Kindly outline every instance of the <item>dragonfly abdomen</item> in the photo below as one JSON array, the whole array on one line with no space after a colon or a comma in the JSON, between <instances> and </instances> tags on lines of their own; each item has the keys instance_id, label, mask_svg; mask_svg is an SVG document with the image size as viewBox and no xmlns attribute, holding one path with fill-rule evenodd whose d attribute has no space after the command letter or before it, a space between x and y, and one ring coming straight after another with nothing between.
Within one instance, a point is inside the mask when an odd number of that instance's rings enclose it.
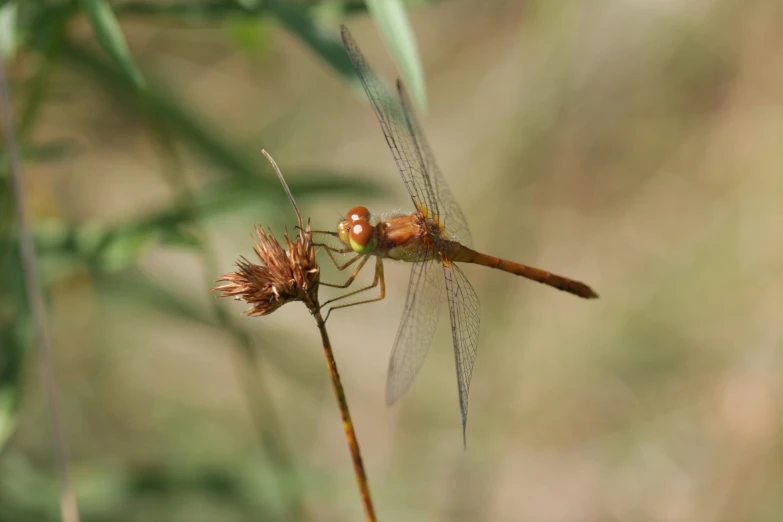
<instances>
[{"instance_id":1,"label":"dragonfly abdomen","mask_svg":"<svg viewBox=\"0 0 783 522\"><path fill-rule=\"evenodd\" d=\"M575 295L584 298L598 298L597 294L586 284L543 270L519 263L484 254L460 245L455 254L451 257L452 261L477 264L521 276Z\"/></svg>"}]
</instances>

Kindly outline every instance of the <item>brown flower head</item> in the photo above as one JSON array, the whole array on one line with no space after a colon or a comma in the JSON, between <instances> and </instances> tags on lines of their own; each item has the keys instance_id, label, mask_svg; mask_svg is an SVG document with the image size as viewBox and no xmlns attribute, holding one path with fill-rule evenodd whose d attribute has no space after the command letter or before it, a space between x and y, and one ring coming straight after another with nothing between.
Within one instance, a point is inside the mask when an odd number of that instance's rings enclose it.
<instances>
[{"instance_id":1,"label":"brown flower head","mask_svg":"<svg viewBox=\"0 0 783 522\"><path fill-rule=\"evenodd\" d=\"M270 314L289 301L302 300L313 313L319 309L317 294L320 277L320 269L317 263L309 220L305 228L295 201L275 161L266 151L262 151L273 167L296 213L300 232L296 239L292 241L286 229L285 233L286 249L281 245L270 231L266 232L260 224L255 227L257 238L254 242L254 250L261 264L255 264L242 257L237 262L237 271L223 275L219 280L228 283L211 289L222 292L222 297L233 297L238 300L243 300L252 306L245 312L252 316L257 315L261 316Z\"/></svg>"},{"instance_id":2,"label":"brown flower head","mask_svg":"<svg viewBox=\"0 0 783 522\"><path fill-rule=\"evenodd\" d=\"M285 231L286 249L281 245L270 231L266 232L260 224L255 227L257 238L254 242L254 250L260 262L256 264L241 256L237 263L237 270L224 275L218 280L228 283L212 289L222 292L222 297L230 297L247 302L251 307L245 312L252 316L261 316L270 314L289 301L301 300L309 305L316 302L320 270L317 264L309 224L293 241Z\"/></svg>"}]
</instances>

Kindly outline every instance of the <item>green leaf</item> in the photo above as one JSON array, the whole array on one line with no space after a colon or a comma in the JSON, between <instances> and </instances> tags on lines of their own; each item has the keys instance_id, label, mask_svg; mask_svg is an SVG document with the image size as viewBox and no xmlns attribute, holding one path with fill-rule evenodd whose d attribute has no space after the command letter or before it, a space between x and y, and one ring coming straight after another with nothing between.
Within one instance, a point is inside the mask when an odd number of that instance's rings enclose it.
<instances>
[{"instance_id":1,"label":"green leaf","mask_svg":"<svg viewBox=\"0 0 783 522\"><path fill-rule=\"evenodd\" d=\"M0 6L0 58L5 59L12 57L16 49L16 33L17 5L13 1Z\"/></svg>"},{"instance_id":2,"label":"green leaf","mask_svg":"<svg viewBox=\"0 0 783 522\"><path fill-rule=\"evenodd\" d=\"M16 430L18 408L22 397L25 360L29 345L31 329L27 312L27 302L23 280L23 271L18 246L13 235L3 234L0 238L0 454L4 445Z\"/></svg>"},{"instance_id":3,"label":"green leaf","mask_svg":"<svg viewBox=\"0 0 783 522\"><path fill-rule=\"evenodd\" d=\"M74 151L74 143L64 140L58 140L40 144L29 144L23 148L22 153L23 160L27 161L44 162L59 161L73 155Z\"/></svg>"},{"instance_id":4,"label":"green leaf","mask_svg":"<svg viewBox=\"0 0 783 522\"><path fill-rule=\"evenodd\" d=\"M161 243L166 245L194 250L202 249L203 245L202 240L194 233L186 229L183 225L167 227L161 230L160 239Z\"/></svg>"},{"instance_id":5,"label":"green leaf","mask_svg":"<svg viewBox=\"0 0 783 522\"><path fill-rule=\"evenodd\" d=\"M131 80L135 87L140 90L144 88L145 84L143 77L134 62L119 24L107 0L80 0L82 5L85 10L96 37L103 49L115 63Z\"/></svg>"},{"instance_id":6,"label":"green leaf","mask_svg":"<svg viewBox=\"0 0 783 522\"><path fill-rule=\"evenodd\" d=\"M208 184L194 192L193 208L186 210L176 204L121 225L101 234L96 244L84 249L84 242L64 243L61 248L71 248L71 255L94 264L95 268L115 270L129 265L143 252L147 242L160 238L160 232L174 226L210 218L220 214L250 208L266 209L266 217L283 206L286 200L285 195L267 162L262 160L257 146L251 155L215 133L211 128L194 117L191 111L151 81L149 87L135 96L133 87L126 77L91 51L65 41L60 54L73 69L96 81L119 101L117 108L138 113L141 104L143 113L171 132L173 138L184 143L191 151L228 175ZM378 184L368 180L367 175L350 177L328 171L294 172L286 171L290 187L301 204L309 197L319 197L328 193L346 195L367 195L380 192Z\"/></svg>"},{"instance_id":7,"label":"green leaf","mask_svg":"<svg viewBox=\"0 0 783 522\"><path fill-rule=\"evenodd\" d=\"M135 263L140 256L146 251L157 236L156 230L148 228L138 229L135 226L110 235L108 240L100 251L100 255L97 261L103 271L108 272L118 271L127 268Z\"/></svg>"},{"instance_id":8,"label":"green leaf","mask_svg":"<svg viewBox=\"0 0 783 522\"><path fill-rule=\"evenodd\" d=\"M245 155L231 143L212 132L210 126L198 120L189 108L180 104L174 96L170 96L154 83L141 93L141 101L144 114L155 118L178 139L182 140L197 154L211 165L239 178L255 178L264 172L271 172L257 156L251 158ZM102 87L116 96L120 104L117 108L124 109L130 113L138 113L140 109L139 98L132 96L133 88L124 75L120 74L94 53L82 47L76 47L68 42L63 42L62 55L72 66L87 74ZM272 179L277 180L273 176L269 181L271 187Z\"/></svg>"},{"instance_id":9,"label":"green leaf","mask_svg":"<svg viewBox=\"0 0 783 522\"><path fill-rule=\"evenodd\" d=\"M7 385L0 388L0 450L4 446L6 442L14 432L16 425L18 406L18 399L21 394L19 390ZM18 349L15 347L8 347L12 349Z\"/></svg>"},{"instance_id":10,"label":"green leaf","mask_svg":"<svg viewBox=\"0 0 783 522\"><path fill-rule=\"evenodd\" d=\"M229 16L255 17L273 15L289 31L296 36L318 56L342 76L350 82L358 84L358 79L336 33L319 26L308 7L290 0L238 0L232 3L214 1L194 4L190 2L168 3L158 6L148 2L132 2L117 7L124 12L148 14L171 14L184 18L192 13L200 10L208 20Z\"/></svg>"},{"instance_id":11,"label":"green leaf","mask_svg":"<svg viewBox=\"0 0 783 522\"><path fill-rule=\"evenodd\" d=\"M205 221L226 213L244 210L249 208L260 209L260 217L267 221L274 215L279 221L286 222L293 220L293 213L288 206L283 190L277 185L271 188L268 182L259 179L254 182L226 178L206 185L194 193L193 208L185 209L176 204L106 229L90 222L75 229L69 229L60 224L50 224L36 229L36 242L44 258L60 263L69 256L84 263L103 273L112 273L132 266L156 240L174 247L202 248L201 241L184 227L195 221ZM294 172L289 177L294 180L289 186L300 202L304 203L310 198L319 198L327 194L356 195L367 195L381 191L378 186L357 178L347 178L321 172L298 174Z\"/></svg>"},{"instance_id":12,"label":"green leaf","mask_svg":"<svg viewBox=\"0 0 783 522\"><path fill-rule=\"evenodd\" d=\"M72 15L73 10L69 4L58 8L51 8L43 10L29 22L30 27L35 27L33 42L29 42L39 51L38 66L36 72L25 84L22 90L25 99L21 115L19 129L19 141L24 144L30 132L45 101L48 92L52 85L51 76L52 70L57 60L57 56L63 40L68 22Z\"/></svg>"},{"instance_id":13,"label":"green leaf","mask_svg":"<svg viewBox=\"0 0 783 522\"><path fill-rule=\"evenodd\" d=\"M73 152L73 144L66 141L54 141L41 144L27 144L22 147L21 156L23 161L38 162L48 162L61 160L70 156ZM5 166L7 161L5 151L0 151L0 165Z\"/></svg>"},{"instance_id":14,"label":"green leaf","mask_svg":"<svg viewBox=\"0 0 783 522\"><path fill-rule=\"evenodd\" d=\"M367 6L377 25L383 38L399 66L406 85L412 94L422 112L427 112L427 100L423 69L419 55L417 43L403 4L400 0L366 0Z\"/></svg>"},{"instance_id":15,"label":"green leaf","mask_svg":"<svg viewBox=\"0 0 783 522\"><path fill-rule=\"evenodd\" d=\"M269 44L269 38L270 34L268 25L264 19L256 19L249 17L243 17L232 20L227 27L227 31L235 43L247 56L250 60L257 60L266 50Z\"/></svg>"},{"instance_id":16,"label":"green leaf","mask_svg":"<svg viewBox=\"0 0 783 522\"><path fill-rule=\"evenodd\" d=\"M347 55L335 31L328 31L319 26L305 8L293 2L277 0L265 0L263 4L265 9L274 14L283 26L305 43L311 50L350 82L358 84L358 79Z\"/></svg>"},{"instance_id":17,"label":"green leaf","mask_svg":"<svg viewBox=\"0 0 783 522\"><path fill-rule=\"evenodd\" d=\"M138 16L147 16L176 18L179 22L192 23L212 24L225 18L247 15L253 15L257 18L266 15L264 9L254 9L251 13L233 2L221 0L206 0L195 2L190 0L159 2L151 2L147 0L140 1L126 1L116 4L114 8L116 13L127 14Z\"/></svg>"},{"instance_id":18,"label":"green leaf","mask_svg":"<svg viewBox=\"0 0 783 522\"><path fill-rule=\"evenodd\" d=\"M247 147L240 148L213 132L208 124L199 121L188 107L181 105L174 97L167 94L154 82L150 82L150 86L141 93L146 113L158 119L161 125L170 130L174 138L183 141L192 151L214 167L222 170L235 179L219 181L223 188L233 184L241 184L232 189L239 201L250 202L270 193L276 195L271 198L282 202L285 197L274 174L266 161L262 161L258 147L254 147L252 155L243 152ZM133 96L126 78L89 50L64 42L61 52L70 65L89 75L108 91L116 94L122 108L130 112L139 112L139 99ZM327 192L357 195L377 193L379 189L377 184L367 180L367 176L346 179L345 177L322 171L315 173L303 173L301 178L291 177L289 184L297 197ZM231 200L223 199L219 205L232 204ZM306 193L297 193L294 187Z\"/></svg>"}]
</instances>

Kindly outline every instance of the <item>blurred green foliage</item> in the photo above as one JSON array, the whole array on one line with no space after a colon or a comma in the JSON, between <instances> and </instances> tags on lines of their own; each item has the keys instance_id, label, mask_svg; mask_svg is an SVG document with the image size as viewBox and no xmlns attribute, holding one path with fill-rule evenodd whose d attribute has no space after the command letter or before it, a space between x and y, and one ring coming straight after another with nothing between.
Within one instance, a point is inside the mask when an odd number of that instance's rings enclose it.
<instances>
[{"instance_id":1,"label":"blurred green foliage","mask_svg":"<svg viewBox=\"0 0 783 522\"><path fill-rule=\"evenodd\" d=\"M200 259L206 277L200 292L214 301L208 290L214 278L226 270L218 266L203 227L223 215L251 210L258 221L281 222L276 212L287 202L273 172L257 152L252 155L207 124L196 110L140 66L130 50L121 25L125 18L173 23L195 30L203 26L222 25L233 44L253 61L269 49L271 24L279 24L346 81L355 83L355 76L335 29L327 29L323 21L365 12L362 2L338 1L312 2L234 0L110 2L106 0L10 0L0 4L0 48L10 67L26 71L12 86L24 165L61 161L80 152L74 141L37 142L30 140L43 108L58 98L52 74L63 68L80 75L83 88L105 93L116 101L115 110L141 120L161 157L161 175L170 188L171 202L124 222L67 222L52 217L32 220L40 265L48 286L86 273L102 293L140 304L147 310L228 331L239 356L245 358L251 375L243 377L252 381L260 338L230 320L220 302L204 310L133 269L136 263L154 245L191 252ZM299 518L305 493L295 460L271 425L259 425L259 458L232 468L177 470L162 465L129 470L127 475L96 471L83 480L75 469L84 520L116 520L120 512L125 520L171 520L154 507L163 502L176 504L212 496L219 510L203 520L293 520ZM33 341L26 303L7 164L3 161L0 178L0 452L13 435L24 390L29 389L25 362ZM4 461L0 477L0 521L57 520L57 485L47 460L17 452ZM284 168L292 179L289 185L300 201L336 194L369 195L377 186L357 176L334 175L328 169L295 172ZM198 157L220 175L201 186L193 187L185 178L179 148ZM249 393L250 406L268 420L275 409L264 393ZM72 36L72 25L87 19L95 45ZM296 380L310 376L290 374Z\"/></svg>"},{"instance_id":2,"label":"blurred green foliage","mask_svg":"<svg viewBox=\"0 0 783 522\"><path fill-rule=\"evenodd\" d=\"M783 417L780 241L783 156L783 3L765 0L695 2L540 0L404 1L427 61L429 105L437 117L424 122L427 135L482 250L578 278L595 286L602 299L589 305L489 270L465 268L483 303L481 346L473 380L467 454L461 448L448 320L443 320L420 379L395 409L384 409L382 380L405 294L406 267L389 263L386 301L331 318L330 328L381 520L428 521L522 520L783 521ZM0 46L11 76L31 217L54 328L63 413L83 520L361 520L361 509L320 351L304 344L306 312L290 306L263 320L240 320L236 303L215 299L208 290L239 254L249 254L252 221L271 225L276 234L294 222L290 207L259 149L275 155L302 210L323 228L346 206L401 208L408 203L377 125L340 46L338 24L346 22L380 75L392 81L384 55L395 56L405 77L421 69L400 3L347 0L116 0L0 0ZM49 423L33 347L6 169L0 175L0 522L59 519ZM427 99L414 78L404 78L417 103ZM350 108L339 101L349 86L358 93Z\"/></svg>"}]
</instances>

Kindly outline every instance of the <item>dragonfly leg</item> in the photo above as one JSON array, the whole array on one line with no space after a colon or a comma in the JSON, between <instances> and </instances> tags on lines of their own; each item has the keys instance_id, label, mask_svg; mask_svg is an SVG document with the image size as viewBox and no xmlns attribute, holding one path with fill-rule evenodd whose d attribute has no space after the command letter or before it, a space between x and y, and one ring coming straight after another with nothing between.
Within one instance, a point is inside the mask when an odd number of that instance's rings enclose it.
<instances>
[{"instance_id":1,"label":"dragonfly leg","mask_svg":"<svg viewBox=\"0 0 783 522\"><path fill-rule=\"evenodd\" d=\"M322 285L335 288L346 288L350 286L369 259L370 256L358 255L352 259L341 268L337 268L341 270L351 264L358 259L362 257L362 260L356 268L351 276L347 280L345 283L341 284L329 283L321 282Z\"/></svg>"},{"instance_id":2,"label":"dragonfly leg","mask_svg":"<svg viewBox=\"0 0 783 522\"><path fill-rule=\"evenodd\" d=\"M327 251L332 252L341 253L341 254L353 252L353 249L350 247L340 248L336 248L327 244L319 243L313 243L313 246L317 247L322 248Z\"/></svg>"},{"instance_id":3,"label":"dragonfly leg","mask_svg":"<svg viewBox=\"0 0 783 522\"><path fill-rule=\"evenodd\" d=\"M312 230L310 234L318 234L329 235L335 237L339 237L338 233L333 231L332 231L331 231Z\"/></svg>"},{"instance_id":4,"label":"dragonfly leg","mask_svg":"<svg viewBox=\"0 0 783 522\"><path fill-rule=\"evenodd\" d=\"M341 265L334 257L332 252L343 253L353 252L352 248L340 249L336 249L327 245L319 244L314 244L314 246L323 247L327 254L331 262L335 268L339 271L345 270L349 266L363 256L358 254L345 263ZM335 286L327 284L326 286Z\"/></svg>"},{"instance_id":5,"label":"dragonfly leg","mask_svg":"<svg viewBox=\"0 0 783 522\"><path fill-rule=\"evenodd\" d=\"M339 265L334 259L332 253L333 252L341 254L352 253L353 249L350 247L337 248L328 244L322 243L313 243L313 246L317 247L322 248L328 253L331 260L335 267L337 267L340 271ZM337 233L332 231L325 231L315 230L310 233L314 234L318 234L327 235L335 237L339 237Z\"/></svg>"},{"instance_id":6,"label":"dragonfly leg","mask_svg":"<svg viewBox=\"0 0 783 522\"><path fill-rule=\"evenodd\" d=\"M377 257L376 262L375 273L373 281L369 286L363 288L343 295L325 302L322 306L330 303L374 288L380 285L380 289L379 296L374 298L362 300L350 303L333 306L329 309L324 320L325 323L333 311L342 308L379 301L385 298L385 280L382 261L382 257Z\"/></svg>"}]
</instances>

